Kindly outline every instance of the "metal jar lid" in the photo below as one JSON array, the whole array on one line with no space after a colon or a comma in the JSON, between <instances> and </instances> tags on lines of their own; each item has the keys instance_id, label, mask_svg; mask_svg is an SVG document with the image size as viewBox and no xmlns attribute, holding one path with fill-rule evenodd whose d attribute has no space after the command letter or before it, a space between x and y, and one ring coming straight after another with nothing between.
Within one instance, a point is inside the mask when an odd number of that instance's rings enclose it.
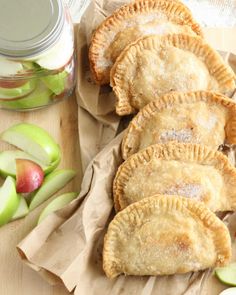
<instances>
[{"instance_id":1,"label":"metal jar lid","mask_svg":"<svg viewBox=\"0 0 236 295\"><path fill-rule=\"evenodd\" d=\"M56 42L60 35L64 24L64 19L63 6L61 0L0 0L0 55L2 55L14 58L22 58L36 55L44 51L50 47Z\"/></svg>"}]
</instances>

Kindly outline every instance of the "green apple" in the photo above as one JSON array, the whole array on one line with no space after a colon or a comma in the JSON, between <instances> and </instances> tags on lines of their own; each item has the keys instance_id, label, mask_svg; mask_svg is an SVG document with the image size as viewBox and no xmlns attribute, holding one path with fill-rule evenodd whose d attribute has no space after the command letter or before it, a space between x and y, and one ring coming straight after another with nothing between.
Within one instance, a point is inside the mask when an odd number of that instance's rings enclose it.
<instances>
[{"instance_id":1,"label":"green apple","mask_svg":"<svg viewBox=\"0 0 236 295\"><path fill-rule=\"evenodd\" d=\"M47 172L48 166L43 165L41 162L28 154L22 151L16 150L12 150L8 151L4 151L0 153L0 174L4 177L11 176L15 178L16 176L16 159L23 159L30 160L40 165L44 172L44 174L46 170Z\"/></svg>"},{"instance_id":2,"label":"green apple","mask_svg":"<svg viewBox=\"0 0 236 295\"><path fill-rule=\"evenodd\" d=\"M20 201L20 197L16 192L15 181L12 177L8 176L5 181L3 185L0 189L0 225L3 225L10 221L12 217L16 211L19 205Z\"/></svg>"},{"instance_id":3,"label":"green apple","mask_svg":"<svg viewBox=\"0 0 236 295\"><path fill-rule=\"evenodd\" d=\"M235 295L236 293L236 287L232 287L234 288L230 288L226 289L219 294L220 295Z\"/></svg>"},{"instance_id":4,"label":"green apple","mask_svg":"<svg viewBox=\"0 0 236 295\"><path fill-rule=\"evenodd\" d=\"M62 170L58 170L54 171L45 177L44 181L42 185L32 196L30 204L29 209L32 210L41 204L45 201L55 193L66 185L76 174L77 173L73 170L69 170L63 169Z\"/></svg>"},{"instance_id":5,"label":"green apple","mask_svg":"<svg viewBox=\"0 0 236 295\"><path fill-rule=\"evenodd\" d=\"M42 212L39 217L38 224L42 222L43 220L44 219L53 212L58 210L62 208L69 203L78 196L78 193L74 192L70 192L72 193L66 193L59 196L50 202L45 208Z\"/></svg>"},{"instance_id":6,"label":"green apple","mask_svg":"<svg viewBox=\"0 0 236 295\"><path fill-rule=\"evenodd\" d=\"M67 84L67 80L68 74L66 70L63 71L57 74L51 75L46 76L40 79L45 83L45 84L54 94L58 95L62 93L65 89Z\"/></svg>"},{"instance_id":7,"label":"green apple","mask_svg":"<svg viewBox=\"0 0 236 295\"><path fill-rule=\"evenodd\" d=\"M36 88L28 95L22 98L15 100L1 101L0 103L3 108L12 109L28 109L40 107L50 104L52 102L51 98L52 94L52 91L48 88L41 82L39 81L37 84ZM1 99L1 94L0 97Z\"/></svg>"},{"instance_id":8,"label":"green apple","mask_svg":"<svg viewBox=\"0 0 236 295\"><path fill-rule=\"evenodd\" d=\"M36 86L36 82L33 80L26 82L22 85L18 87L13 88L7 87L0 87L0 100L10 100L25 96L32 92L35 88ZM13 81L12 83L14 83Z\"/></svg>"},{"instance_id":9,"label":"green apple","mask_svg":"<svg viewBox=\"0 0 236 295\"><path fill-rule=\"evenodd\" d=\"M220 268L216 268L215 270L215 274L221 282L226 284L229 285L236 286L236 263L232 263L228 265L228 266Z\"/></svg>"},{"instance_id":10,"label":"green apple","mask_svg":"<svg viewBox=\"0 0 236 295\"><path fill-rule=\"evenodd\" d=\"M44 174L47 174L53 171L58 165L60 161L60 158L49 166L47 166L43 164L37 159L22 151L16 150L11 150L9 151L4 151L0 153L0 174L4 177L11 176L15 178L16 176L16 159L25 159L30 160L40 165L44 172Z\"/></svg>"},{"instance_id":11,"label":"green apple","mask_svg":"<svg viewBox=\"0 0 236 295\"><path fill-rule=\"evenodd\" d=\"M20 218L24 217L29 213L29 209L26 201L25 198L20 195L19 194L20 198L20 202L18 207L16 211L13 216L12 215L11 221L13 221Z\"/></svg>"},{"instance_id":12,"label":"green apple","mask_svg":"<svg viewBox=\"0 0 236 295\"><path fill-rule=\"evenodd\" d=\"M9 128L0 135L0 139L9 143L19 148L27 153L31 155L40 161L45 165L50 165L56 161L60 158L60 149L52 137L43 129L38 126L32 124L26 123L20 123Z\"/></svg>"}]
</instances>

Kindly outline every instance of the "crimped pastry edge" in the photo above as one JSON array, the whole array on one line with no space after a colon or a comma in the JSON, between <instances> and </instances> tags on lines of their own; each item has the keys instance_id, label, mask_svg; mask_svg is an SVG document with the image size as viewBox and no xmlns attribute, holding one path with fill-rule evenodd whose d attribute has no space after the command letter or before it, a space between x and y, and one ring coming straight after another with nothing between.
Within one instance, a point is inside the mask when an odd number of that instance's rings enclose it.
<instances>
[{"instance_id":1,"label":"crimped pastry edge","mask_svg":"<svg viewBox=\"0 0 236 295\"><path fill-rule=\"evenodd\" d=\"M203 60L208 68L211 75L214 76L223 92L232 91L235 87L235 81L236 77L233 71L229 66L225 64L221 56L202 39L201 38L184 34L170 34L162 36L153 35L145 36L127 46L117 59L111 70L110 77L110 83L117 98L116 111L118 115L122 116L137 112L137 111L130 103L131 98L129 97L126 73L126 69L131 62L132 57L136 55L136 52L139 52L145 49L156 50L161 46L173 46L181 49L190 51Z\"/></svg>"},{"instance_id":2,"label":"crimped pastry edge","mask_svg":"<svg viewBox=\"0 0 236 295\"><path fill-rule=\"evenodd\" d=\"M184 162L199 163L199 164L210 165L216 168L217 170L224 171L224 173L222 173L223 177L227 178L227 183L236 183L236 168L231 165L227 157L221 152L213 150L206 146L198 144L186 143L181 143L172 142L165 144L158 144L152 145L146 148L131 156L124 162L119 166L118 170L113 182L113 197L115 210L118 211L124 209L125 205L120 204L125 201L121 198L123 198L123 191L127 181L132 174L133 170L139 166L150 161L154 158L165 160L180 160ZM231 199L232 205L236 210L236 198L232 201Z\"/></svg>"},{"instance_id":3,"label":"crimped pastry edge","mask_svg":"<svg viewBox=\"0 0 236 295\"><path fill-rule=\"evenodd\" d=\"M222 94L216 92L204 91L192 91L190 92L171 92L165 95L154 101L152 101L142 109L139 112L132 120L129 125L125 132L121 147L123 160L126 160L130 156L138 151L138 146L137 145L142 131L145 127L146 123L153 118L157 114L170 106L185 104L203 101L209 104L215 103L221 105L229 110L229 119L227 123L226 140L231 144L236 144L236 103L231 99Z\"/></svg>"},{"instance_id":4,"label":"crimped pastry edge","mask_svg":"<svg viewBox=\"0 0 236 295\"><path fill-rule=\"evenodd\" d=\"M100 85L109 84L110 81L109 68L105 71L97 67L97 61L99 60L100 54L99 52L104 51L108 43L107 41L107 37L109 33L113 28L118 26L124 20L143 13L159 11L160 9L166 13L167 17L173 14L180 16L181 21L185 24L190 26L193 31L198 35L202 37L203 35L202 31L198 23L195 22L190 11L184 4L179 1L161 0L139 0L132 3L123 6L118 9L110 16L103 21L95 31L92 36L89 51L90 68L94 78L95 82Z\"/></svg>"},{"instance_id":5,"label":"crimped pastry edge","mask_svg":"<svg viewBox=\"0 0 236 295\"><path fill-rule=\"evenodd\" d=\"M231 239L227 228L223 222L202 203L194 200L179 196L167 195L158 195L158 194L139 201L130 205L116 215L109 225L108 230L104 238L103 259L103 268L108 278L114 278L123 272L119 267L119 259L117 259L112 251L116 237L116 233L122 230L122 225L126 222L135 222L133 223L141 222L140 211L144 212L145 210L149 213L157 208L161 208L166 211L173 209L174 210L182 211L187 209L203 223L207 228L211 230L214 236L214 242L217 253L217 259L215 265L217 267L226 265L229 261L231 257ZM135 214L135 218L133 218Z\"/></svg>"}]
</instances>

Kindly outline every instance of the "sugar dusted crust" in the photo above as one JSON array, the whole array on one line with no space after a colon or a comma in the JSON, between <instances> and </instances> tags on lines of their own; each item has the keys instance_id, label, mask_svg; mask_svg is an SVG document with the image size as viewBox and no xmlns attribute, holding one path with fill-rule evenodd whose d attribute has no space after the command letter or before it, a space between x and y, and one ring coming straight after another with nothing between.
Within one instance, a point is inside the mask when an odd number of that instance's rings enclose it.
<instances>
[{"instance_id":1,"label":"sugar dusted crust","mask_svg":"<svg viewBox=\"0 0 236 295\"><path fill-rule=\"evenodd\" d=\"M172 110L176 108L181 109L181 116L183 115L187 117L191 116L188 109L185 110L186 106L191 106L194 112L196 112L198 102L203 102L208 108L213 107L212 112L217 108L220 115L225 118L225 124L220 124L223 122L219 122L220 127L222 125L221 131L225 132L223 140L216 145L214 145L213 139L216 135L217 129L207 130L208 125L204 127L205 136L206 142L197 142L202 144L206 144L214 149L218 149L219 145L223 144L226 138L228 144L236 144L236 103L227 97L219 93L203 91L198 91L194 92L183 93L177 92L168 93L159 99L151 102L142 109L133 119L130 123L125 133L122 143L122 155L125 160L130 156L140 150L143 146L141 146L142 135L151 124L153 129L153 133L160 128L160 123L157 119L155 126L153 120L166 110ZM193 118L190 118L189 129L185 129L176 141L183 142L192 142L198 138L199 134L195 134L195 138L190 136L194 125ZM171 126L178 130L178 123L182 125L184 119L179 122L171 112L173 123ZM170 141L174 141L174 137L169 136ZM152 144L159 143L153 141L150 143ZM198 117L198 113L196 113L196 117ZM220 120L216 116L216 120Z\"/></svg>"},{"instance_id":2,"label":"sugar dusted crust","mask_svg":"<svg viewBox=\"0 0 236 295\"><path fill-rule=\"evenodd\" d=\"M123 273L127 275L167 275L177 273L202 270L210 267L223 266L229 262L231 255L231 242L228 230L224 223L219 219L202 203L191 200L178 196L168 196L156 195L151 197L144 199L131 205L116 215L110 224L104 240L103 259L103 268L108 278L114 278Z\"/></svg>"},{"instance_id":3,"label":"sugar dusted crust","mask_svg":"<svg viewBox=\"0 0 236 295\"><path fill-rule=\"evenodd\" d=\"M186 198L192 198L203 202L213 211L227 211L236 209L236 170L230 163L227 157L222 154L203 145L184 143L171 143L165 144L158 144L150 146L129 157L119 168L115 177L113 184L113 191L114 203L116 211L122 210L132 203L158 193L165 194L186 194Z\"/></svg>"},{"instance_id":4,"label":"sugar dusted crust","mask_svg":"<svg viewBox=\"0 0 236 295\"><path fill-rule=\"evenodd\" d=\"M201 38L182 34L172 34L174 35L156 36L156 35L144 37L128 46L118 58L111 71L111 86L112 86L117 98L116 112L120 115L126 115L135 112L149 102L158 98L173 89L168 88L174 83L175 91L206 90L216 91L229 94L235 89L235 75L231 68L225 64L220 55L207 44ZM146 60L147 66L142 62L142 67L138 67L138 58L142 58ZM163 61L163 74L156 77L156 72L162 69L159 64ZM172 62L176 62L180 68L177 74L175 68L171 67ZM138 83L136 69L141 72ZM168 69L174 70L172 76ZM149 62L154 68L150 69ZM166 53L168 53L168 59L166 59ZM190 60L193 64L190 68ZM159 86L163 84L163 90ZM189 63L185 62L188 57ZM156 57L156 63L153 62ZM141 87L143 83L143 90Z\"/></svg>"},{"instance_id":5,"label":"sugar dusted crust","mask_svg":"<svg viewBox=\"0 0 236 295\"><path fill-rule=\"evenodd\" d=\"M145 18L147 19L146 24L153 19L163 18L163 24L168 23L173 25L169 33L183 32L202 36L202 32L198 24L193 19L191 13L188 8L179 1L161 0L139 0L124 6L115 11L111 16L104 20L94 33L92 37L89 53L90 66L95 80L99 85L108 84L110 81L110 69L114 62L105 57L108 48L115 38L117 34L121 32L125 28L134 26L134 28L141 24L141 26L145 24ZM119 52L128 44L136 40L136 39L131 31L131 40L123 40L128 37L126 36L119 41L119 46L123 47ZM157 30L152 30L152 33L159 33L159 30L157 26ZM147 32L141 35L150 34L150 30L147 30ZM179 26L175 31L174 25ZM133 20L134 24L131 24ZM124 45L120 44L124 42Z\"/></svg>"}]
</instances>

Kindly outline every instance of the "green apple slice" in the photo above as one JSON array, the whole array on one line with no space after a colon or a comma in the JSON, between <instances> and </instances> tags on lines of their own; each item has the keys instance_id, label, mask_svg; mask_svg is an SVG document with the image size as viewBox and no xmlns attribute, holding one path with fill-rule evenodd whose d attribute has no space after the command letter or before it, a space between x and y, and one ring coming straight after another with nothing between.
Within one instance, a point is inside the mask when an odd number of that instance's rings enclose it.
<instances>
[{"instance_id":1,"label":"green apple slice","mask_svg":"<svg viewBox=\"0 0 236 295\"><path fill-rule=\"evenodd\" d=\"M54 171L47 176L46 176L42 185L33 195L30 204L29 209L32 210L41 204L45 201L55 193L66 185L76 174L77 173L73 170L69 170L63 169L62 170L58 170Z\"/></svg>"},{"instance_id":2,"label":"green apple slice","mask_svg":"<svg viewBox=\"0 0 236 295\"><path fill-rule=\"evenodd\" d=\"M1 139L19 148L27 153L31 155L40 161L45 165L50 165L56 161L60 158L60 149L52 137L43 129L35 125L27 123L21 123L11 127L2 133L0 136Z\"/></svg>"},{"instance_id":3,"label":"green apple slice","mask_svg":"<svg viewBox=\"0 0 236 295\"><path fill-rule=\"evenodd\" d=\"M50 202L45 208L40 215L38 222L38 224L42 222L43 220L44 219L53 212L58 210L62 208L69 203L78 196L78 193L74 192L70 192L72 193L66 193L59 196Z\"/></svg>"},{"instance_id":4,"label":"green apple slice","mask_svg":"<svg viewBox=\"0 0 236 295\"><path fill-rule=\"evenodd\" d=\"M229 285L236 286L236 263L232 263L228 265L228 266L220 268L216 268L215 270L215 274L220 281L225 284Z\"/></svg>"},{"instance_id":5,"label":"green apple slice","mask_svg":"<svg viewBox=\"0 0 236 295\"><path fill-rule=\"evenodd\" d=\"M68 74L67 71L64 70L64 71L57 74L51 75L46 76L40 79L45 83L45 84L54 94L58 95L62 93L65 89L66 87Z\"/></svg>"},{"instance_id":6,"label":"green apple slice","mask_svg":"<svg viewBox=\"0 0 236 295\"><path fill-rule=\"evenodd\" d=\"M13 216L12 215L11 221L13 221L17 219L19 219L26 216L29 212L29 209L26 201L24 197L20 196L20 202L18 207L16 211Z\"/></svg>"},{"instance_id":7,"label":"green apple slice","mask_svg":"<svg viewBox=\"0 0 236 295\"><path fill-rule=\"evenodd\" d=\"M50 104L52 101L51 97L53 93L50 89L45 86L42 82L38 82L38 83L35 89L31 93L24 97L20 98L16 100L0 101L1 105L3 108L14 109L29 109L41 107Z\"/></svg>"},{"instance_id":8,"label":"green apple slice","mask_svg":"<svg viewBox=\"0 0 236 295\"><path fill-rule=\"evenodd\" d=\"M10 221L12 217L16 211L19 205L20 201L20 197L16 192L15 181L11 176L7 177L3 185L0 189L0 225L3 225Z\"/></svg>"},{"instance_id":9,"label":"green apple slice","mask_svg":"<svg viewBox=\"0 0 236 295\"><path fill-rule=\"evenodd\" d=\"M15 160L18 159L25 159L30 160L36 163L41 166L45 174L45 170L47 170L48 166L43 165L41 162L28 154L22 151L16 150L11 150L9 151L4 151L0 153L0 174L4 177L10 176L15 177L16 177L16 164Z\"/></svg>"},{"instance_id":10,"label":"green apple slice","mask_svg":"<svg viewBox=\"0 0 236 295\"><path fill-rule=\"evenodd\" d=\"M0 87L0 99L7 100L16 99L20 97L24 96L30 93L34 90L36 86L36 82L33 80L31 80L22 85L22 86L14 88L6 88Z\"/></svg>"},{"instance_id":11,"label":"green apple slice","mask_svg":"<svg viewBox=\"0 0 236 295\"><path fill-rule=\"evenodd\" d=\"M11 150L9 151L4 151L0 153L0 174L4 177L11 176L15 178L16 176L16 164L15 160L18 159L25 159L30 160L40 165L44 172L44 174L47 174L54 170L58 165L60 161L60 158L49 166L43 165L40 161L26 153L22 151L16 150Z\"/></svg>"}]
</instances>

